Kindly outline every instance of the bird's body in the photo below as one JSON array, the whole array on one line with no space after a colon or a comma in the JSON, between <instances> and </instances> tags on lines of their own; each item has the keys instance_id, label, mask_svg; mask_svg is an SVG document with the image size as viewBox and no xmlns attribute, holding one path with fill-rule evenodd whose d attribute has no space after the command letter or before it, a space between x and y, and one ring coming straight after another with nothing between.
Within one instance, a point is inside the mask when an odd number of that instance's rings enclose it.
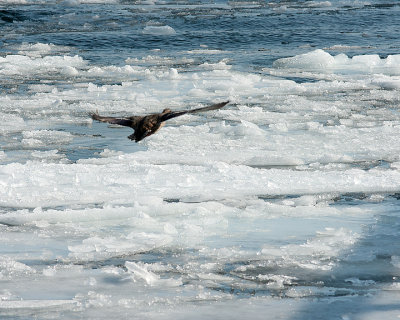
<instances>
[{"instance_id":1,"label":"bird's body","mask_svg":"<svg viewBox=\"0 0 400 320\"><path fill-rule=\"evenodd\" d=\"M147 137L153 134L159 130L164 125L166 120L186 114L191 113L196 113L203 112L220 109L230 102L228 101L220 103L216 104L206 107L196 109L179 111L172 111L169 109L165 109L160 113L152 114L144 116L133 116L124 118L106 117L101 116L96 113L92 113L91 116L93 120L130 127L134 129L134 133L127 138L138 142Z\"/></svg>"}]
</instances>

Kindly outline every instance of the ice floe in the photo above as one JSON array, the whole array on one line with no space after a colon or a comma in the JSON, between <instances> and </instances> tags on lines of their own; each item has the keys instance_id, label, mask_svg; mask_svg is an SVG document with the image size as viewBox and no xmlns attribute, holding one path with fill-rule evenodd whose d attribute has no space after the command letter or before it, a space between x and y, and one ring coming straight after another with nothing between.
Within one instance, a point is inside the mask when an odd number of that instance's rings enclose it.
<instances>
[{"instance_id":1,"label":"ice floe","mask_svg":"<svg viewBox=\"0 0 400 320\"><path fill-rule=\"evenodd\" d=\"M26 43L9 49L17 52L0 58L0 72L13 85L30 78L26 91L6 88L8 94L1 94L0 129L0 237L5 249L0 252L0 279L5 285L1 292L0 314L10 315L35 309L85 313L95 317L108 308L120 314L135 308L144 314L149 305L172 316L179 311L199 317L192 307L207 311L208 305L219 306L230 316L238 298L245 297L240 304L252 312L292 301L297 311L305 300L318 309L325 298L333 305L343 300L342 316L353 303L377 293L383 281L377 269L389 275L399 268L399 253L396 247L398 219L395 203L400 188L399 143L400 118L397 112L400 62L398 56L357 55L352 57L320 50L277 60L274 65L257 73L238 70L232 60L218 57L225 51L205 48L179 53L184 56L155 55L127 58L121 65L93 63L79 55L69 55L68 48L51 45ZM227 99L232 102L220 111L199 115L189 115L169 121L157 134L137 145L125 138L132 130L92 122L87 113L97 110L103 114L124 116L157 112L168 106L174 109L195 108ZM43 300L37 302L22 288L40 283L31 295L43 290ZM145 26L155 35L175 34L168 27ZM311 2L309 8L330 8L330 2ZM396 283L384 289L398 296ZM53 286L67 285L58 295ZM198 55L213 57L217 60L199 60ZM192 301L206 303L194 307ZM149 318L158 318L156 310Z\"/></svg>"}]
</instances>

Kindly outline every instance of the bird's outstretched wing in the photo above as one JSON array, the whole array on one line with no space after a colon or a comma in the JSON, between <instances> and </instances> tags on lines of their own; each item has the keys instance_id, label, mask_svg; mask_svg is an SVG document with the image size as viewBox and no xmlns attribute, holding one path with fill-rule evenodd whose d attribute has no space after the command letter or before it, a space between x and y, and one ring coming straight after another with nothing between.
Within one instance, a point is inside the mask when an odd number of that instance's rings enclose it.
<instances>
[{"instance_id":1,"label":"bird's outstretched wing","mask_svg":"<svg viewBox=\"0 0 400 320\"><path fill-rule=\"evenodd\" d=\"M225 101L227 102L224 102L216 104L206 107L199 108L190 110L179 111L175 111L167 113L161 116L161 121L165 121L172 118L180 116L185 114L196 113L204 112L209 111L221 109L223 107L227 104L229 103L229 101Z\"/></svg>"},{"instance_id":2,"label":"bird's outstretched wing","mask_svg":"<svg viewBox=\"0 0 400 320\"><path fill-rule=\"evenodd\" d=\"M96 120L102 122L106 122L112 124L116 124L124 126L132 127L134 120L132 119L121 118L109 117L103 117L96 113L91 113L90 115L93 120Z\"/></svg>"}]
</instances>

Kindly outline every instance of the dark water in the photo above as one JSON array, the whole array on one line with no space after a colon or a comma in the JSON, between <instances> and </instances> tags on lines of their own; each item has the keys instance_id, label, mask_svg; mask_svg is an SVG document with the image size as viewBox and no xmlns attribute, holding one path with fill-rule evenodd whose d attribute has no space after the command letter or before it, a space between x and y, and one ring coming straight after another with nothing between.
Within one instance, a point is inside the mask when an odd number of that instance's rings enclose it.
<instances>
[{"instance_id":1,"label":"dark water","mask_svg":"<svg viewBox=\"0 0 400 320\"><path fill-rule=\"evenodd\" d=\"M8 46L22 42L35 43L52 43L56 45L73 47L78 54L96 64L123 64L126 57L140 57L150 49L160 49L162 55L181 55L183 51L198 49L201 45L230 52L222 56L229 58L237 68L256 68L268 66L277 58L308 51L312 48L327 48L339 44L354 47L345 51L350 56L366 52L384 57L398 52L397 34L400 30L396 21L400 10L398 2L382 1L365 2L343 1L330 1L328 6L325 2L303 1L284 1L274 2L262 1L248 2L204 1L189 2L181 1L155 5L141 5L135 1L112 4L93 4L43 3L28 5L3 5L1 11L1 31L3 42L2 53L12 53ZM143 30L147 25L172 27L177 33L169 36L144 34ZM199 60L209 60L204 58L199 56Z\"/></svg>"}]
</instances>

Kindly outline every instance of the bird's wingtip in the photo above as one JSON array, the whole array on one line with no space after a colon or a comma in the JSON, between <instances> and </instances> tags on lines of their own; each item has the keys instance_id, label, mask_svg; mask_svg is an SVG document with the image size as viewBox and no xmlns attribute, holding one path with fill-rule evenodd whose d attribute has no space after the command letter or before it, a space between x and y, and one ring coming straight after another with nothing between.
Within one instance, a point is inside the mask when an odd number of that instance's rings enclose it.
<instances>
[{"instance_id":1,"label":"bird's wingtip","mask_svg":"<svg viewBox=\"0 0 400 320\"><path fill-rule=\"evenodd\" d=\"M228 100L223 102L222 102L217 105L221 105L223 107L231 102Z\"/></svg>"},{"instance_id":2,"label":"bird's wingtip","mask_svg":"<svg viewBox=\"0 0 400 320\"><path fill-rule=\"evenodd\" d=\"M217 105L221 106L221 108L230 103L230 101L228 100L223 102L222 102Z\"/></svg>"},{"instance_id":3,"label":"bird's wingtip","mask_svg":"<svg viewBox=\"0 0 400 320\"><path fill-rule=\"evenodd\" d=\"M96 112L90 112L88 113L89 117L90 117L94 120L97 120L99 116L98 111L97 109Z\"/></svg>"}]
</instances>

